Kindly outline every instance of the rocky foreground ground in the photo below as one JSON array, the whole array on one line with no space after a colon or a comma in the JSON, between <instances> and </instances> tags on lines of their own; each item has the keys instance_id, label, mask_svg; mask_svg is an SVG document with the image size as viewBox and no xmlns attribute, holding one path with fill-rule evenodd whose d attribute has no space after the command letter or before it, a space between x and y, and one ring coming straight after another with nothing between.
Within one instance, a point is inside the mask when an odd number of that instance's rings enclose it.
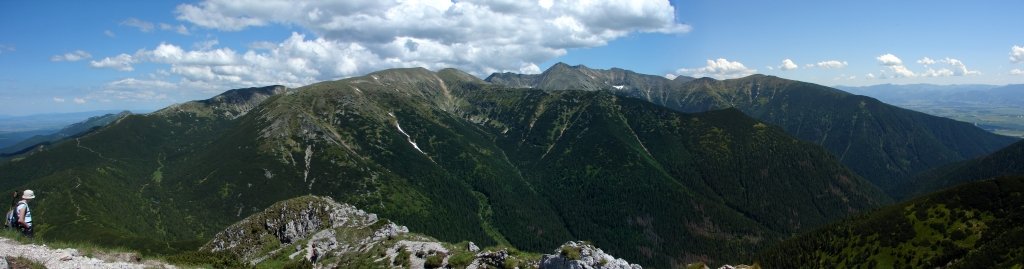
<instances>
[{"instance_id":1,"label":"rocky foreground ground","mask_svg":"<svg viewBox=\"0 0 1024 269\"><path fill-rule=\"evenodd\" d=\"M16 263L15 258L20 257L52 269L70 268L176 268L175 266L156 261L143 260L137 255L129 253L118 253L114 254L102 253L93 253L89 255L85 255L78 250L67 248L52 248L45 245L26 244L5 238L0 238L0 258L0 268L11 268L12 263Z\"/></svg>"}]
</instances>

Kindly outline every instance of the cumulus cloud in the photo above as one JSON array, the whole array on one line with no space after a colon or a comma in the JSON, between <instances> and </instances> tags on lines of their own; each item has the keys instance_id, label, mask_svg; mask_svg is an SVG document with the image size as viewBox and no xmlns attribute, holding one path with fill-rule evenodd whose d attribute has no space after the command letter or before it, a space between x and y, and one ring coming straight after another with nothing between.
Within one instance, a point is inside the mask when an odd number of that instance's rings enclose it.
<instances>
[{"instance_id":1,"label":"cumulus cloud","mask_svg":"<svg viewBox=\"0 0 1024 269\"><path fill-rule=\"evenodd\" d=\"M690 31L690 26L676 22L674 7L667 0L566 2L560 1L472 1L433 0L417 1L379 1L373 0L336 2L305 0L292 1L278 0L243 1L210 0L195 4L181 4L176 9L177 18L200 27L228 31L236 31L273 24L300 26L315 34L316 39L335 47L358 51L358 58L369 56L374 62L352 62L353 74L369 72L381 67L417 66L427 62L431 66L455 67L480 75L504 71L541 71L536 65L565 54L568 49L601 46L611 41L637 32L660 33L684 33ZM332 70L317 70L322 73L337 73Z\"/></svg>"},{"instance_id":2,"label":"cumulus cloud","mask_svg":"<svg viewBox=\"0 0 1024 269\"><path fill-rule=\"evenodd\" d=\"M143 32L150 32L154 30L155 26L153 23L145 21L135 18L129 18L119 23L123 25L136 28Z\"/></svg>"},{"instance_id":3,"label":"cumulus cloud","mask_svg":"<svg viewBox=\"0 0 1024 269\"><path fill-rule=\"evenodd\" d=\"M1011 62L1017 63L1024 62L1024 47L1015 45L1011 47L1010 58L1009 58Z\"/></svg>"},{"instance_id":4,"label":"cumulus cloud","mask_svg":"<svg viewBox=\"0 0 1024 269\"><path fill-rule=\"evenodd\" d=\"M798 65L793 62L792 60L787 58L783 60L781 65L778 68L784 71L792 70L798 68Z\"/></svg>"},{"instance_id":5,"label":"cumulus cloud","mask_svg":"<svg viewBox=\"0 0 1024 269\"><path fill-rule=\"evenodd\" d=\"M723 58L719 58L715 60L707 60L704 67L688 69L684 68L677 70L675 74L682 75L686 75L696 77L712 77L722 79L743 77L754 74L757 70L747 68L745 65L737 61L730 61Z\"/></svg>"},{"instance_id":6,"label":"cumulus cloud","mask_svg":"<svg viewBox=\"0 0 1024 269\"><path fill-rule=\"evenodd\" d=\"M86 101L85 99L76 97L76 98L73 99L73 102L77 104L82 104L86 103Z\"/></svg>"},{"instance_id":7,"label":"cumulus cloud","mask_svg":"<svg viewBox=\"0 0 1024 269\"><path fill-rule=\"evenodd\" d=\"M948 57L938 61L935 61L925 57L921 62L926 59L931 60L931 64L939 63L948 65L950 68L941 68L937 70L930 68L921 74L921 76L928 77L939 77L958 76L979 75L981 71L973 70L969 70L963 62L957 59L949 58Z\"/></svg>"},{"instance_id":8,"label":"cumulus cloud","mask_svg":"<svg viewBox=\"0 0 1024 269\"><path fill-rule=\"evenodd\" d=\"M876 59L881 65L886 66L894 73L892 76L887 76L883 72L881 78L885 78L889 77L893 78L908 77L913 77L917 75L905 66L903 64L902 60L896 56L892 54L886 54L876 57Z\"/></svg>"},{"instance_id":9,"label":"cumulus cloud","mask_svg":"<svg viewBox=\"0 0 1024 269\"><path fill-rule=\"evenodd\" d=\"M903 65L902 60L895 56L895 55L886 53L888 54L886 54L876 57L876 59L881 64L887 66L898 66Z\"/></svg>"},{"instance_id":10,"label":"cumulus cloud","mask_svg":"<svg viewBox=\"0 0 1024 269\"><path fill-rule=\"evenodd\" d=\"M811 66L826 69L839 69L844 68L849 65L846 61L830 60L826 60L828 61L823 61L813 64L814 65L809 64L809 68Z\"/></svg>"},{"instance_id":11,"label":"cumulus cloud","mask_svg":"<svg viewBox=\"0 0 1024 269\"><path fill-rule=\"evenodd\" d=\"M51 56L50 60L53 62L58 62L65 61L72 62L92 58L91 54L82 50L74 50L76 51L66 53L61 55L57 55Z\"/></svg>"},{"instance_id":12,"label":"cumulus cloud","mask_svg":"<svg viewBox=\"0 0 1024 269\"><path fill-rule=\"evenodd\" d=\"M63 103L67 100L63 99L65 98L53 97L53 101L57 103Z\"/></svg>"},{"instance_id":13,"label":"cumulus cloud","mask_svg":"<svg viewBox=\"0 0 1024 269\"><path fill-rule=\"evenodd\" d=\"M1011 75L1024 75L1024 70L1020 69L1012 69L1010 72Z\"/></svg>"},{"instance_id":14,"label":"cumulus cloud","mask_svg":"<svg viewBox=\"0 0 1024 269\"><path fill-rule=\"evenodd\" d=\"M953 67L953 71L955 76L973 75L977 75L981 72L974 70L968 70L966 66L962 61L955 59L950 58L946 58L940 61L943 63L945 63Z\"/></svg>"},{"instance_id":15,"label":"cumulus cloud","mask_svg":"<svg viewBox=\"0 0 1024 269\"><path fill-rule=\"evenodd\" d=\"M90 65L95 68L109 68L118 70L123 71L133 71L134 69L132 65L135 63L134 57L130 55L123 53L113 57L106 57L98 61L91 61Z\"/></svg>"}]
</instances>

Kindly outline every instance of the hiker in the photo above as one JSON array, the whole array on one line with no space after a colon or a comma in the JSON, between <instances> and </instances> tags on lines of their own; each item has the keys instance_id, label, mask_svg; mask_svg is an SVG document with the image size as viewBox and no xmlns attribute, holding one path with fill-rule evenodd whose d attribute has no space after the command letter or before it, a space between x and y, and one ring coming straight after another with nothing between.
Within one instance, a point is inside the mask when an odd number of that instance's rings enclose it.
<instances>
[{"instance_id":1,"label":"hiker","mask_svg":"<svg viewBox=\"0 0 1024 269\"><path fill-rule=\"evenodd\" d=\"M31 211L28 205L28 201L35 198L34 192L31 190L25 190L21 196L22 200L17 203L16 211L18 223L21 231L26 237L30 238L34 238L34 228L32 225L32 218Z\"/></svg>"}]
</instances>

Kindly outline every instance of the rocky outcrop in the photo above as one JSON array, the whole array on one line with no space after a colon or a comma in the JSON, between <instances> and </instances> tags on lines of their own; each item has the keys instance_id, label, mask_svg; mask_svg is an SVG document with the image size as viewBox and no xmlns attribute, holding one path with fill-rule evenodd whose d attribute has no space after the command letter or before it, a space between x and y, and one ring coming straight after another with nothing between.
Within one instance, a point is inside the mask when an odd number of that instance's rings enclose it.
<instances>
[{"instance_id":1,"label":"rocky outcrop","mask_svg":"<svg viewBox=\"0 0 1024 269\"><path fill-rule=\"evenodd\" d=\"M621 258L617 259L610 255L605 253L600 249L592 245L581 242L568 242L556 250L556 254L545 255L540 259L539 269L641 269L642 267L636 264L631 264Z\"/></svg>"},{"instance_id":2,"label":"rocky outcrop","mask_svg":"<svg viewBox=\"0 0 1024 269\"><path fill-rule=\"evenodd\" d=\"M368 213L349 205L336 202L329 198L313 196L307 196L276 203L264 211L249 217L229 227L215 236L213 240L203 247L202 250L215 252L222 251L230 251L247 261L260 261L261 250L277 248L283 245L289 245L312 237L322 241L333 237L330 229L342 228L361 229L376 224L379 220L375 214ZM408 232L407 228L397 226L389 223L375 233L369 240L379 240L383 237L392 236L399 233ZM338 245L325 242L317 247Z\"/></svg>"},{"instance_id":3,"label":"rocky outcrop","mask_svg":"<svg viewBox=\"0 0 1024 269\"><path fill-rule=\"evenodd\" d=\"M640 269L639 265L629 263L605 253L600 249L584 242L569 242L563 245L552 254L540 256L506 248L492 248L483 250L471 241L455 244L438 241L430 237L411 233L407 228L358 209L350 205L339 203L327 197L305 196L276 203L267 209L229 227L202 248L202 251L234 253L246 263L257 265L263 263L284 264L297 264L319 268L343 268L358 267L381 268L459 268L476 269L480 268L623 269Z\"/></svg>"}]
</instances>

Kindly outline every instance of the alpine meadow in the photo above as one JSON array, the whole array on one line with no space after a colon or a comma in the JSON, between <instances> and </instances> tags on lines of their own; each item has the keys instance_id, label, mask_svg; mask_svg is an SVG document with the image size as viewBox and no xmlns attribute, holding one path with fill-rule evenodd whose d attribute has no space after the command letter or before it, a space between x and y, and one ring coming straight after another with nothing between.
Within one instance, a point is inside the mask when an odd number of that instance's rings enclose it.
<instances>
[{"instance_id":1,"label":"alpine meadow","mask_svg":"<svg viewBox=\"0 0 1024 269\"><path fill-rule=\"evenodd\" d=\"M0 3L0 59L0 189L12 196L6 226L0 234L0 263L15 268L587 268L1024 268L1024 140L1024 98L1024 21L1019 20L1020 3L893 3L882 1L839 3L741 1L733 4L702 0L378 1L179 0L130 3ZM935 14L956 14L958 20L937 20Z\"/></svg>"}]
</instances>

